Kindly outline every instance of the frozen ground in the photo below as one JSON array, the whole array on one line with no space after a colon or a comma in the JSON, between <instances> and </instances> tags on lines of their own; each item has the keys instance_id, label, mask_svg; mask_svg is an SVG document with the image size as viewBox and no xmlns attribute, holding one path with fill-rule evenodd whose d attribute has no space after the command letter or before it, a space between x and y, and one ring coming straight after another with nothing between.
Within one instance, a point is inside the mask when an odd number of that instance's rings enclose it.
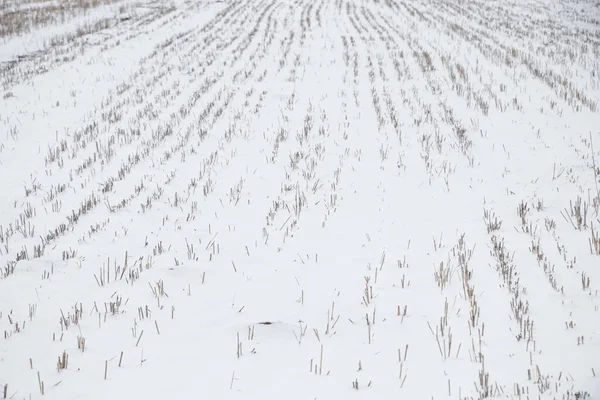
<instances>
[{"instance_id":1,"label":"frozen ground","mask_svg":"<svg viewBox=\"0 0 600 400\"><path fill-rule=\"evenodd\" d=\"M104 1L15 2L0 1L2 24L0 48L0 399L482 399L599 399L600 395L600 9L598 2L542 0L503 1L385 0Z\"/></svg>"}]
</instances>

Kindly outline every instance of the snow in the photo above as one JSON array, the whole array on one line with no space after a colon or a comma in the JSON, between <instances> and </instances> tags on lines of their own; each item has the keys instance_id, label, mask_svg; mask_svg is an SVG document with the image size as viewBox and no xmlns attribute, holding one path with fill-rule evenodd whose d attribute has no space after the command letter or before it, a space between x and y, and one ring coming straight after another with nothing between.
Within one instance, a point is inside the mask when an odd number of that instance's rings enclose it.
<instances>
[{"instance_id":1,"label":"snow","mask_svg":"<svg viewBox=\"0 0 600 400\"><path fill-rule=\"evenodd\" d=\"M599 193L600 155L600 47L598 5L592 2L537 1L503 2L338 0L334 2L298 0L178 1L167 3L113 3L49 26L37 27L1 42L0 103L0 399L206 398L223 399L343 399L347 398L470 399L595 399L600 397ZM112 21L78 35L77 30L101 20ZM32 38L44 44L31 49Z\"/></svg>"}]
</instances>

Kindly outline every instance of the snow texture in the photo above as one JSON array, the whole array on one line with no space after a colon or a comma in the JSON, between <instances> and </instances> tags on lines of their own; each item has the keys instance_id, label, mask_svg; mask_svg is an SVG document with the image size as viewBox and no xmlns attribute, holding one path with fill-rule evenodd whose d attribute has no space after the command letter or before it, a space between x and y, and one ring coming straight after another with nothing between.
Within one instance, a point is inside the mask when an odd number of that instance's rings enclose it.
<instances>
[{"instance_id":1,"label":"snow texture","mask_svg":"<svg viewBox=\"0 0 600 400\"><path fill-rule=\"evenodd\" d=\"M29 1L0 1L0 224L0 399L319 399L600 399L600 5L593 1L332 0L154 1L97 0Z\"/></svg>"}]
</instances>

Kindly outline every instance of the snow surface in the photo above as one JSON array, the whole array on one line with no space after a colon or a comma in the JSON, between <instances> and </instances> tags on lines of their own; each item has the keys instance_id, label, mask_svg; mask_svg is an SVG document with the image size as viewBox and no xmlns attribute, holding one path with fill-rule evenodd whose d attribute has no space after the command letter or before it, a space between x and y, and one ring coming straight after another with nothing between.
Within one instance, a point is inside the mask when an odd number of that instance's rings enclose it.
<instances>
[{"instance_id":1,"label":"snow surface","mask_svg":"<svg viewBox=\"0 0 600 400\"><path fill-rule=\"evenodd\" d=\"M0 41L0 398L21 399L481 399L600 399L600 109L600 6L594 2L543 0L503 1L301 0L191 1L117 3Z\"/></svg>"}]
</instances>

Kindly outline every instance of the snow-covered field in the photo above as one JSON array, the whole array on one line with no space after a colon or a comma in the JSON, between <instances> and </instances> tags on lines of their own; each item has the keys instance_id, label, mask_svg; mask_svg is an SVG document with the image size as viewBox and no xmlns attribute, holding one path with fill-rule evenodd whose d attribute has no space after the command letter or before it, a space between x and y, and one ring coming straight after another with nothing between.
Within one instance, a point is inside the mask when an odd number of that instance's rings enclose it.
<instances>
[{"instance_id":1,"label":"snow-covered field","mask_svg":"<svg viewBox=\"0 0 600 400\"><path fill-rule=\"evenodd\" d=\"M2 0L0 8L0 90L0 399L481 399L599 399L600 392L600 5L597 1L327 0L162 1L92 0L27 1Z\"/></svg>"}]
</instances>

